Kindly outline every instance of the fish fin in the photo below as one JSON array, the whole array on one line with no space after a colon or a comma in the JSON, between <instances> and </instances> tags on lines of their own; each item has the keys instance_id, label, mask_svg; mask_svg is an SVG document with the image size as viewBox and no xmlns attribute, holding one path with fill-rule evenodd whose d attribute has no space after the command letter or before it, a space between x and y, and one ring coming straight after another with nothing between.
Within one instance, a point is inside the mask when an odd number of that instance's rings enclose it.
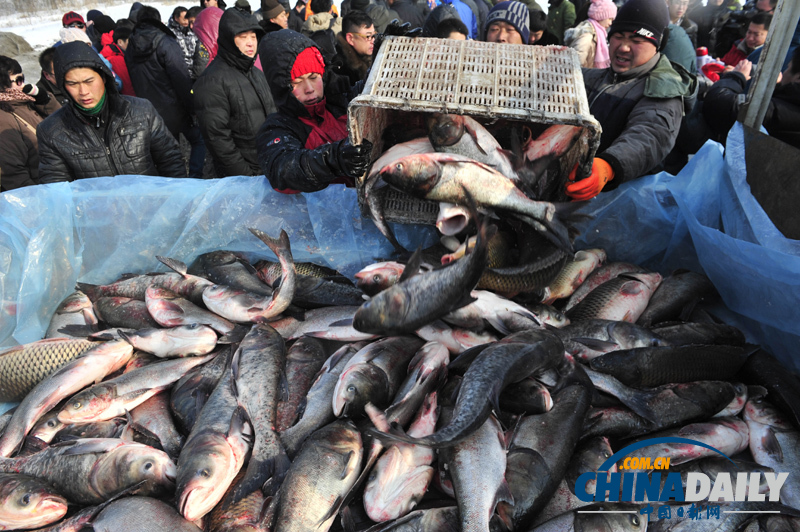
<instances>
[{"instance_id":1,"label":"fish fin","mask_svg":"<svg viewBox=\"0 0 800 532\"><path fill-rule=\"evenodd\" d=\"M188 276L187 269L187 265L180 260L162 256L156 255L156 259L160 262L180 275L185 278Z\"/></svg>"},{"instance_id":2,"label":"fish fin","mask_svg":"<svg viewBox=\"0 0 800 532\"><path fill-rule=\"evenodd\" d=\"M602 351L604 352L618 349L620 347L618 343L609 341L605 341L597 339L584 337L576 337L571 339L571 340L579 343L596 351Z\"/></svg>"},{"instance_id":3,"label":"fish fin","mask_svg":"<svg viewBox=\"0 0 800 532\"><path fill-rule=\"evenodd\" d=\"M133 345L132 336L121 329L117 329L117 333L119 336L121 338L130 344ZM109 340L113 339L113 335L108 336Z\"/></svg>"},{"instance_id":4,"label":"fish fin","mask_svg":"<svg viewBox=\"0 0 800 532\"><path fill-rule=\"evenodd\" d=\"M58 329L57 332L68 336L75 337L88 337L93 335L102 334L97 332L93 326L87 325L80 325L72 324L70 325L66 325ZM98 339L107 339L102 337ZM109 335L109 339L113 339Z\"/></svg>"},{"instance_id":5,"label":"fish fin","mask_svg":"<svg viewBox=\"0 0 800 532\"><path fill-rule=\"evenodd\" d=\"M507 481L504 478L501 483L495 496L495 505L502 501L514 506L514 500L513 495L508 485Z\"/></svg>"},{"instance_id":6,"label":"fish fin","mask_svg":"<svg viewBox=\"0 0 800 532\"><path fill-rule=\"evenodd\" d=\"M76 282L76 289L84 293L93 302L101 297L102 297L101 288L99 285L84 283Z\"/></svg>"},{"instance_id":7,"label":"fish fin","mask_svg":"<svg viewBox=\"0 0 800 532\"><path fill-rule=\"evenodd\" d=\"M253 442L253 435L252 426L249 421L249 417L243 406L238 405L232 414L228 430L226 434L227 437L236 437L239 435L251 446Z\"/></svg>"},{"instance_id":8,"label":"fish fin","mask_svg":"<svg viewBox=\"0 0 800 532\"><path fill-rule=\"evenodd\" d=\"M780 463L783 463L783 454L781 446L776 437L772 428L767 428L766 433L761 440L762 445L770 457Z\"/></svg>"},{"instance_id":9,"label":"fish fin","mask_svg":"<svg viewBox=\"0 0 800 532\"><path fill-rule=\"evenodd\" d=\"M230 367L233 377L232 383L232 387L234 391L234 395L238 397L238 395L236 392L236 381L239 377L240 365L240 360L241 346L235 352L230 362Z\"/></svg>"},{"instance_id":10,"label":"fish fin","mask_svg":"<svg viewBox=\"0 0 800 532\"><path fill-rule=\"evenodd\" d=\"M105 453L115 448L119 445L116 440L102 438L104 439L86 439L63 442L52 445L52 447L71 447L62 453L62 456L72 456L95 453Z\"/></svg>"},{"instance_id":11,"label":"fish fin","mask_svg":"<svg viewBox=\"0 0 800 532\"><path fill-rule=\"evenodd\" d=\"M25 439L22 446L26 452L30 453L34 453L42 450L49 447L48 443L34 436L29 435Z\"/></svg>"},{"instance_id":12,"label":"fish fin","mask_svg":"<svg viewBox=\"0 0 800 532\"><path fill-rule=\"evenodd\" d=\"M403 272L398 280L398 284L411 278L419 273L421 262L421 253L422 249L420 245L414 252L409 259Z\"/></svg>"},{"instance_id":13,"label":"fish fin","mask_svg":"<svg viewBox=\"0 0 800 532\"><path fill-rule=\"evenodd\" d=\"M338 320L329 324L329 327L345 327L352 326L353 322L353 318L345 318L347 319Z\"/></svg>"},{"instance_id":14,"label":"fish fin","mask_svg":"<svg viewBox=\"0 0 800 532\"><path fill-rule=\"evenodd\" d=\"M220 344L236 344L240 342L244 337L249 330L249 327L237 323L234 327L235 328L225 335L218 338L217 343Z\"/></svg>"},{"instance_id":15,"label":"fish fin","mask_svg":"<svg viewBox=\"0 0 800 532\"><path fill-rule=\"evenodd\" d=\"M340 519L342 528L344 532L356 532L357 529L356 524L349 506L344 506L340 512Z\"/></svg>"},{"instance_id":16,"label":"fish fin","mask_svg":"<svg viewBox=\"0 0 800 532\"><path fill-rule=\"evenodd\" d=\"M449 371L455 369L466 369L483 350L487 348L489 344L482 344L467 349L462 352L447 365Z\"/></svg>"},{"instance_id":17,"label":"fish fin","mask_svg":"<svg viewBox=\"0 0 800 532\"><path fill-rule=\"evenodd\" d=\"M317 528L327 521L329 519L335 516L339 511L341 507L344 500L340 494L333 503L326 514L320 519L316 526Z\"/></svg>"}]
</instances>

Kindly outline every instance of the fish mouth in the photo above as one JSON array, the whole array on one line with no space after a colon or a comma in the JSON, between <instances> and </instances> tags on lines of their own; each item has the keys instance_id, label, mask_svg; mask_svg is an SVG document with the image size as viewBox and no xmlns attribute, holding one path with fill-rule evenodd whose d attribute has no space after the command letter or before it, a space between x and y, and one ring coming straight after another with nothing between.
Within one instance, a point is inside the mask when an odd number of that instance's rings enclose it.
<instances>
[{"instance_id":1,"label":"fish mouth","mask_svg":"<svg viewBox=\"0 0 800 532\"><path fill-rule=\"evenodd\" d=\"M203 503L206 498L204 495L209 491L207 488L189 488L182 493L178 501L178 508L181 514L186 520L194 522L204 516L210 509L206 509Z\"/></svg>"}]
</instances>

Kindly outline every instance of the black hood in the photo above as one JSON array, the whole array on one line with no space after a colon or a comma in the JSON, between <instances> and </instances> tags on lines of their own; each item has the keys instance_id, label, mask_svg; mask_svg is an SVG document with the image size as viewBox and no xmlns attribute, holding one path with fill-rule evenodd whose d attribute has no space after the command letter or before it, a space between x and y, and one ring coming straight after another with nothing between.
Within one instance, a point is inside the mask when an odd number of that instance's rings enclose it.
<instances>
[{"instance_id":1,"label":"black hood","mask_svg":"<svg viewBox=\"0 0 800 532\"><path fill-rule=\"evenodd\" d=\"M57 46L53 60L54 68L54 72L58 88L65 95L69 95L65 89L64 78L68 71L74 68L89 68L98 72L103 76L107 92L112 93L116 92L116 86L113 74L100 57L88 44L82 41L74 41Z\"/></svg>"},{"instance_id":2,"label":"black hood","mask_svg":"<svg viewBox=\"0 0 800 532\"><path fill-rule=\"evenodd\" d=\"M259 45L259 53L262 57L269 57L269 61L262 61L262 66L277 109L299 116L307 115L305 108L292 94L292 87L291 70L298 55L307 48L316 47L322 55L322 50L308 37L287 28L267 34ZM327 93L330 70L327 64L323 78L324 88Z\"/></svg>"},{"instance_id":3,"label":"black hood","mask_svg":"<svg viewBox=\"0 0 800 532\"><path fill-rule=\"evenodd\" d=\"M254 31L259 41L263 37L264 31L254 16L236 9L230 9L225 11L220 19L218 39L218 56L232 66L246 72L252 67L255 61L256 57L251 58L242 53L236 45L234 40L236 35L249 31Z\"/></svg>"},{"instance_id":4,"label":"black hood","mask_svg":"<svg viewBox=\"0 0 800 532\"><path fill-rule=\"evenodd\" d=\"M447 19L454 19L461 20L457 10L452 4L446 4L442 3L432 10L426 19L422 29L422 37L436 37L436 29L440 22Z\"/></svg>"},{"instance_id":5,"label":"black hood","mask_svg":"<svg viewBox=\"0 0 800 532\"><path fill-rule=\"evenodd\" d=\"M132 60L138 63L147 61L155 52L163 38L168 38L177 39L174 33L161 22L153 19L146 19L138 22L133 32L130 36L128 48L125 53L126 55L126 60Z\"/></svg>"}]
</instances>

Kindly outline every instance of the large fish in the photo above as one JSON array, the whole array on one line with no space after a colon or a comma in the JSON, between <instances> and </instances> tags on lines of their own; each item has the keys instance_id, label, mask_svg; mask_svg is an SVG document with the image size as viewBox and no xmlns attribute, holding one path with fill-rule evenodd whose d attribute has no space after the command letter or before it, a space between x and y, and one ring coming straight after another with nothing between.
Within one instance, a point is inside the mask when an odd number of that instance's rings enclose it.
<instances>
[{"instance_id":1,"label":"large fish","mask_svg":"<svg viewBox=\"0 0 800 532\"><path fill-rule=\"evenodd\" d=\"M160 326L150 313L144 300L115 296L113 297L100 297L94 301L94 306L95 312L98 318L109 327L118 327L134 329L157 328Z\"/></svg>"},{"instance_id":2,"label":"large fish","mask_svg":"<svg viewBox=\"0 0 800 532\"><path fill-rule=\"evenodd\" d=\"M205 355L213 351L217 344L217 335L211 327L195 323L166 329L143 329L131 332L119 331L120 335L136 349L142 351L153 354L158 357L165 358Z\"/></svg>"},{"instance_id":3,"label":"large fish","mask_svg":"<svg viewBox=\"0 0 800 532\"><path fill-rule=\"evenodd\" d=\"M497 141L479 122L468 116L462 115L433 113L427 118L428 136L436 152L449 153L463 156L485 164L495 169L509 179L518 180L517 174L506 152Z\"/></svg>"},{"instance_id":4,"label":"large fish","mask_svg":"<svg viewBox=\"0 0 800 532\"><path fill-rule=\"evenodd\" d=\"M419 268L419 249L415 254L404 272L403 276L397 284L381 292L362 305L353 317L353 326L360 331L377 334L404 334L409 333L471 302L469 292L476 286L485 268L487 249L487 233L486 222L480 224L478 241L472 254L446 267L423 274L413 275Z\"/></svg>"},{"instance_id":5,"label":"large fish","mask_svg":"<svg viewBox=\"0 0 800 532\"><path fill-rule=\"evenodd\" d=\"M84 439L60 443L47 447L32 455L20 458L0 459L0 472L18 472L45 480L72 503L85 505L102 503L117 494L143 483L136 491L143 495L162 495L174 489L175 465L165 453L148 446L118 439Z\"/></svg>"},{"instance_id":6,"label":"large fish","mask_svg":"<svg viewBox=\"0 0 800 532\"><path fill-rule=\"evenodd\" d=\"M188 435L191 431L195 422L207 400L215 388L231 358L232 354L231 347L226 346L214 360L189 372L176 383L170 391L170 409L182 433Z\"/></svg>"},{"instance_id":7,"label":"large fish","mask_svg":"<svg viewBox=\"0 0 800 532\"><path fill-rule=\"evenodd\" d=\"M57 492L44 481L28 475L11 473L0 473L0 530L8 530L27 529L49 525L61 519L67 513L67 500Z\"/></svg>"},{"instance_id":8,"label":"large fish","mask_svg":"<svg viewBox=\"0 0 800 532\"><path fill-rule=\"evenodd\" d=\"M292 426L296 421L304 400L322 366L328 358L329 354L322 340L310 337L297 339L288 350L286 357L286 366L285 370L287 387L287 396L278 402L276 413L276 431L282 432Z\"/></svg>"},{"instance_id":9,"label":"large fish","mask_svg":"<svg viewBox=\"0 0 800 532\"><path fill-rule=\"evenodd\" d=\"M570 296L564 308L565 312L569 310L582 300L593 290L607 281L622 274L631 273L645 273L646 270L637 265L621 262L614 262L603 265L591 272L584 282L576 288L574 293Z\"/></svg>"},{"instance_id":10,"label":"large fish","mask_svg":"<svg viewBox=\"0 0 800 532\"><path fill-rule=\"evenodd\" d=\"M171 291L198 304L202 302L202 292L212 282L199 277L169 272L165 273L138 275L122 279L107 285L94 285L83 283L77 283L77 287L96 303L100 298L129 298L144 301L146 289L151 286L161 287ZM168 265L179 265L179 262L168 259L164 259Z\"/></svg>"},{"instance_id":11,"label":"large fish","mask_svg":"<svg viewBox=\"0 0 800 532\"><path fill-rule=\"evenodd\" d=\"M65 337L64 333L59 332L60 329L68 325L87 326L95 326L99 323L94 311L93 304L86 294L78 290L69 295L60 303L51 319L47 330L45 334L45 338Z\"/></svg>"},{"instance_id":12,"label":"large fish","mask_svg":"<svg viewBox=\"0 0 800 532\"><path fill-rule=\"evenodd\" d=\"M51 338L14 347L0 353L0 402L15 402L20 401L40 382L53 372L67 363L75 359L99 343L82 339Z\"/></svg>"},{"instance_id":13,"label":"large fish","mask_svg":"<svg viewBox=\"0 0 800 532\"><path fill-rule=\"evenodd\" d=\"M405 265L398 262L390 261L371 264L355 274L356 282L356 286L364 291L367 295L372 296L396 284L404 272Z\"/></svg>"},{"instance_id":14,"label":"large fish","mask_svg":"<svg viewBox=\"0 0 800 532\"><path fill-rule=\"evenodd\" d=\"M587 276L604 262L606 258L606 254L604 250L600 249L589 249L576 252L573 258L568 261L550 285L545 288L545 296L542 303L551 304L558 299L569 297L575 290L580 285L586 280Z\"/></svg>"},{"instance_id":15,"label":"large fish","mask_svg":"<svg viewBox=\"0 0 800 532\"><path fill-rule=\"evenodd\" d=\"M228 334L234 330L235 325L230 321L189 301L166 289L154 286L150 286L145 293L145 301L147 310L158 325L162 327L175 327L194 324L207 325L222 335Z\"/></svg>"},{"instance_id":16,"label":"large fish","mask_svg":"<svg viewBox=\"0 0 800 532\"><path fill-rule=\"evenodd\" d=\"M304 440L314 432L336 419L331 398L340 376L349 361L366 344L360 343L345 345L334 353L326 360L308 391L300 417L296 424L282 432L280 436L288 455L292 457L298 452Z\"/></svg>"},{"instance_id":17,"label":"large fish","mask_svg":"<svg viewBox=\"0 0 800 532\"><path fill-rule=\"evenodd\" d=\"M601 355L612 351L642 347L671 345L650 330L628 322L608 320L591 319L575 322L553 332L562 339L568 353L585 363Z\"/></svg>"},{"instance_id":18,"label":"large fish","mask_svg":"<svg viewBox=\"0 0 800 532\"><path fill-rule=\"evenodd\" d=\"M253 447L244 476L238 483L231 496L226 502L237 502L257 489L264 489L266 495L270 496L277 492L289 466L289 459L275 429L277 405L285 385L283 371L286 355L286 350L283 338L272 328L265 324L258 324L253 326L242 341L234 359L233 371L240 403L244 407L253 429L254 437Z\"/></svg>"},{"instance_id":19,"label":"large fish","mask_svg":"<svg viewBox=\"0 0 800 532\"><path fill-rule=\"evenodd\" d=\"M379 335L358 331L353 326L353 317L360 307L352 306L341 306L337 307L325 307L306 311L303 321L290 317L269 323L287 340L291 340L306 336L311 336L316 338L346 342L353 342L376 339Z\"/></svg>"},{"instance_id":20,"label":"large fish","mask_svg":"<svg viewBox=\"0 0 800 532\"><path fill-rule=\"evenodd\" d=\"M653 292L656 290L662 279L660 274L656 273L646 274L635 273L621 275L606 282L591 292L578 304L573 307L567 314L572 322L589 319L604 319L618 321L625 321L634 323L645 309Z\"/></svg>"},{"instance_id":21,"label":"large fish","mask_svg":"<svg viewBox=\"0 0 800 532\"><path fill-rule=\"evenodd\" d=\"M184 440L183 436L177 431L169 409L169 395L166 391L157 394L135 408L129 413L133 431L146 432L148 436L152 435L157 439L161 447L172 459L177 460Z\"/></svg>"},{"instance_id":22,"label":"large fish","mask_svg":"<svg viewBox=\"0 0 800 532\"><path fill-rule=\"evenodd\" d=\"M484 349L469 366L461 383L451 420L432 435L420 438L411 438L407 436L393 433L376 433L382 438L438 448L451 446L466 438L481 426L489 416L493 406L497 404L499 395L508 384L519 381L539 371L554 367L563 359L563 345L558 338L545 331L532 330L514 334Z\"/></svg>"},{"instance_id":23,"label":"large fish","mask_svg":"<svg viewBox=\"0 0 800 532\"><path fill-rule=\"evenodd\" d=\"M749 441L750 449L756 462L762 465L770 467L777 472L788 472L789 474L780 492L780 499L782 503L791 506L796 509L800 509L800 430L792 424L790 419L762 398L753 398L745 405L744 418L749 428Z\"/></svg>"},{"instance_id":24,"label":"large fish","mask_svg":"<svg viewBox=\"0 0 800 532\"><path fill-rule=\"evenodd\" d=\"M487 323L502 334L519 331L512 329L528 324L528 328L542 328L541 323L533 313L521 305L492 292L481 290L473 290L470 295L476 300L468 305L450 313L442 318L445 322L461 327L483 329Z\"/></svg>"},{"instance_id":25,"label":"large fish","mask_svg":"<svg viewBox=\"0 0 800 532\"><path fill-rule=\"evenodd\" d=\"M374 465L363 493L364 505L367 514L373 521L382 522L398 518L411 512L425 494L433 477L434 471L431 465L435 457L431 448L403 443L395 443L389 447ZM414 421L407 432L412 438L431 434L435 429L438 412L435 392L428 396ZM381 430L388 431L389 425L384 416L375 414L372 410L368 410L371 419Z\"/></svg>"},{"instance_id":26,"label":"large fish","mask_svg":"<svg viewBox=\"0 0 800 532\"><path fill-rule=\"evenodd\" d=\"M267 285L258 278L256 269L240 255L231 251L219 250L200 255L188 269L189 273L206 277L213 284L228 286L235 289L239 289L258 296L271 296L273 291L271 287Z\"/></svg>"},{"instance_id":27,"label":"large fish","mask_svg":"<svg viewBox=\"0 0 800 532\"><path fill-rule=\"evenodd\" d=\"M95 532L200 532L201 530L198 526L184 519L173 506L154 498L139 496L121 498L113 502L103 509L93 522L92 527Z\"/></svg>"},{"instance_id":28,"label":"large fish","mask_svg":"<svg viewBox=\"0 0 800 532\"><path fill-rule=\"evenodd\" d=\"M370 402L379 408L385 408L394 396L404 379L409 363L424 342L419 337L405 336L385 338L368 345L351 358L339 377L333 393L333 412L337 417L346 416L355 417L361 414L365 405Z\"/></svg>"},{"instance_id":29,"label":"large fish","mask_svg":"<svg viewBox=\"0 0 800 532\"><path fill-rule=\"evenodd\" d=\"M313 531L326 532L330 527L339 510L343 498L352 486L359 474L363 451L361 435L351 421L338 420L315 432L304 444L292 463L278 494L279 506L274 531L279 532L302 532Z\"/></svg>"},{"instance_id":30,"label":"large fish","mask_svg":"<svg viewBox=\"0 0 800 532\"><path fill-rule=\"evenodd\" d=\"M82 391L70 398L60 412L58 418L63 423L87 423L109 420L118 416L124 416L126 412L135 408L156 394L167 389L191 369L212 359L216 355L209 355L202 357L181 358L152 364L123 374L116 378L101 382Z\"/></svg>"},{"instance_id":31,"label":"large fish","mask_svg":"<svg viewBox=\"0 0 800 532\"><path fill-rule=\"evenodd\" d=\"M24 398L0 438L0 456L9 457L19 448L27 434L39 418L63 400L89 384L100 381L106 376L124 366L133 354L133 348L126 342L118 340L95 346L80 357L67 364L38 384Z\"/></svg>"},{"instance_id":32,"label":"large fish","mask_svg":"<svg viewBox=\"0 0 800 532\"><path fill-rule=\"evenodd\" d=\"M524 530L531 526L536 516L556 490L565 473L581 433L585 414L588 410L592 391L583 385L575 385L564 388L554 395L554 408L543 414L524 417L515 428L510 439L505 477L514 503L501 503L497 511L506 522L513 523L513 530Z\"/></svg>"},{"instance_id":33,"label":"large fish","mask_svg":"<svg viewBox=\"0 0 800 532\"><path fill-rule=\"evenodd\" d=\"M637 324L647 327L660 323L678 319L687 306L716 293L714 286L706 276L694 272L678 270L664 279L652 296L646 309L637 320Z\"/></svg>"},{"instance_id":34,"label":"large fish","mask_svg":"<svg viewBox=\"0 0 800 532\"><path fill-rule=\"evenodd\" d=\"M232 368L226 368L216 387L203 408L179 455L176 494L178 510L187 520L194 521L206 515L222 498L243 465L251 444L253 436L245 410L238 402Z\"/></svg>"}]
</instances>

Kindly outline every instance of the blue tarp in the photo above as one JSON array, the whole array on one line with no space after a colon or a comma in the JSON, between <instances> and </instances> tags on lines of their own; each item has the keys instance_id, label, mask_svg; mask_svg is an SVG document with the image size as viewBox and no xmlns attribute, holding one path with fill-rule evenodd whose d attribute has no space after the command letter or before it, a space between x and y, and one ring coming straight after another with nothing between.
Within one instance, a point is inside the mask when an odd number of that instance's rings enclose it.
<instances>
[{"instance_id":1,"label":"blue tarp","mask_svg":"<svg viewBox=\"0 0 800 532\"><path fill-rule=\"evenodd\" d=\"M746 178L743 131L738 122L729 134L726 154L720 144L709 141L677 176L662 173L636 180L595 198L583 212L594 215L593 219L581 225L582 235L576 247L603 247L611 259L637 263L666 274L679 267L705 273L715 285L726 308L715 308L715 314L746 332L749 341L762 345L789 367L800 370L800 358L794 355L800 342L800 321L796 310L800 297L800 242L785 238L775 227L751 193Z\"/></svg>"},{"instance_id":2,"label":"blue tarp","mask_svg":"<svg viewBox=\"0 0 800 532\"><path fill-rule=\"evenodd\" d=\"M350 276L368 263L391 255L392 249L370 221L361 217L354 191L337 185L315 194L282 195L273 191L262 177L236 177L207 181L130 176L119 176L20 189L0 194L0 345L8 346L40 339L57 304L72 291L77 280L95 284L111 282L121 274L167 270L153 257L163 255L190 262L201 253L217 249L230 249L261 256L272 256L265 246L246 230L254 226L274 236L283 228L289 233L295 260L323 263ZM582 225L577 248L600 247L607 249L610 260L634 262L666 274L678 267L705 272L716 286L727 309L717 309L721 317L744 330L752 342L761 344L791 367L800 367L792 352L800 342L800 323L795 310L800 297L800 243L782 237L750 193L746 180L742 129L737 123L729 136L726 155L718 143L708 142L677 176L662 173L632 181L591 201L585 210L595 217ZM395 225L398 238L408 249L432 244L436 238L433 228Z\"/></svg>"}]
</instances>

